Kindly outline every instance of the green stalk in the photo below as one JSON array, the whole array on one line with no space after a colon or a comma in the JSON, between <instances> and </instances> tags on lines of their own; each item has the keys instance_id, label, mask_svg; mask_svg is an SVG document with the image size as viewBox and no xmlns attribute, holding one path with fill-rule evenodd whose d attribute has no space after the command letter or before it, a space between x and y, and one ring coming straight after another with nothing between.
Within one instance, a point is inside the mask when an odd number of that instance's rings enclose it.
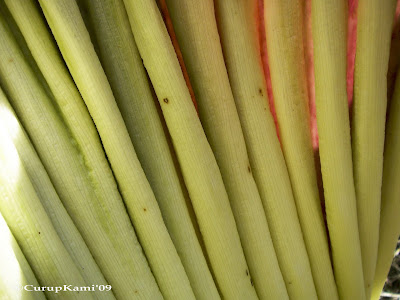
<instances>
[{"instance_id":1,"label":"green stalk","mask_svg":"<svg viewBox=\"0 0 400 300\"><path fill-rule=\"evenodd\" d=\"M158 205L152 190L138 159L104 71L96 54L75 1L63 0L39 0L43 11L71 74L83 98L94 121L126 205L129 214L157 282L164 297L168 299L194 299L194 295L183 266L165 225Z\"/></svg>"},{"instance_id":2,"label":"green stalk","mask_svg":"<svg viewBox=\"0 0 400 300\"><path fill-rule=\"evenodd\" d=\"M300 222L309 258L315 285L319 297L325 297L325 288L329 285L329 291L335 290L332 281L331 264L327 237L321 208L312 145L310 123L310 116L308 103L307 82L303 41L303 2L299 0L264 0L264 11L265 15L267 44L270 70L276 110L279 126L282 147L288 169Z\"/></svg>"},{"instance_id":3,"label":"green stalk","mask_svg":"<svg viewBox=\"0 0 400 300\"><path fill-rule=\"evenodd\" d=\"M193 85L198 103L200 117L221 171L230 200L244 250L255 285L259 297L264 298L279 294L283 297L287 295L279 268L259 194L253 176L246 173L252 172L247 154L245 143L223 59L222 52L214 16L213 4L209 1L198 5L191 3L184 7L173 1L167 1L170 8L172 19L175 25L177 34ZM248 162L247 170L243 162ZM202 35L205 31L209 35Z\"/></svg>"},{"instance_id":4,"label":"green stalk","mask_svg":"<svg viewBox=\"0 0 400 300\"><path fill-rule=\"evenodd\" d=\"M312 32L314 51L315 85L317 117L317 121L319 137L319 145L327 220L332 250L333 267L338 288L340 299L365 299L360 244L357 217L357 208L353 174L349 117L346 85L347 49L347 1L343 0L332 3L322 0L312 0ZM325 293L325 299L332 299L331 294Z\"/></svg>"},{"instance_id":5,"label":"green stalk","mask_svg":"<svg viewBox=\"0 0 400 300\"><path fill-rule=\"evenodd\" d=\"M194 91L198 107L199 115L205 132L218 164L228 195L236 222L244 253L249 266L249 271L258 296L263 299L280 296L284 298L287 294L270 234L266 217L248 157L244 137L225 65L216 22L213 1L188 1L184 7L179 1L167 0L172 21ZM229 5L233 5L232 0Z\"/></svg>"},{"instance_id":6,"label":"green stalk","mask_svg":"<svg viewBox=\"0 0 400 300\"><path fill-rule=\"evenodd\" d=\"M0 90L0 122L7 130L17 150L22 163L42 204L54 227L68 252L77 265L85 281L89 285L108 285L105 279L83 239L64 207L57 194L50 179L30 141L16 117L2 90ZM112 294L112 290L110 292L95 290L96 298L103 299L115 299Z\"/></svg>"},{"instance_id":7,"label":"green stalk","mask_svg":"<svg viewBox=\"0 0 400 300\"><path fill-rule=\"evenodd\" d=\"M36 75L37 78L40 82L50 97L51 96L51 92L49 87L32 55L22 34L17 25L6 4L4 0L0 0L0 13L4 19L8 27L18 44L19 48L23 54L33 71Z\"/></svg>"},{"instance_id":8,"label":"green stalk","mask_svg":"<svg viewBox=\"0 0 400 300\"><path fill-rule=\"evenodd\" d=\"M384 154L382 193L382 197L379 234L379 243L376 268L371 299L379 299L393 259L393 255L400 232L400 219L398 216L400 209L400 117L400 73L398 70L393 96L390 104L388 121L386 127L386 136Z\"/></svg>"},{"instance_id":9,"label":"green stalk","mask_svg":"<svg viewBox=\"0 0 400 300\"><path fill-rule=\"evenodd\" d=\"M174 50L162 18L155 1L141 0L125 0L125 5L138 48L156 92L170 133L193 205L217 283L223 298L232 299L257 299L255 291L251 284L245 259L225 188L222 179L221 174L194 107Z\"/></svg>"},{"instance_id":10,"label":"green stalk","mask_svg":"<svg viewBox=\"0 0 400 300\"><path fill-rule=\"evenodd\" d=\"M93 125L84 118L75 120L74 126L65 124L59 112L40 84L32 70L26 62L15 41L3 22L1 22L0 65L0 80L19 119L26 130L45 167L62 202L80 232L93 256L108 282L112 285L114 294L119 298L128 299L134 293L138 299L160 299L161 295L135 234L118 191L117 187ZM56 48L50 47L44 53L51 64L49 70L60 70L61 60L54 60ZM59 86L73 84L66 71L57 73L65 81L58 81ZM84 128L80 140L72 135L71 128ZM72 108L75 97L66 97L64 109ZM39 31L37 38L47 36L46 31ZM40 21L30 26L40 29ZM67 92L74 89L64 88ZM82 143L84 135L86 139Z\"/></svg>"},{"instance_id":11,"label":"green stalk","mask_svg":"<svg viewBox=\"0 0 400 300\"><path fill-rule=\"evenodd\" d=\"M290 298L305 298L305 293L309 293L315 297L312 275L296 209L289 176L274 124L273 118L268 107L268 102L265 79L263 74L256 19L257 11L257 1L233 1L229 2L217 0L216 5L221 39L230 82L235 99L246 142L253 174L258 186L263 202L280 267ZM335 294L334 282L329 281L329 269L322 279L328 282L324 287L330 292L333 298ZM301 282L295 278L302 278ZM297 249L294 254L293 248Z\"/></svg>"},{"instance_id":12,"label":"green stalk","mask_svg":"<svg viewBox=\"0 0 400 300\"><path fill-rule=\"evenodd\" d=\"M7 225L3 217L0 212L0 244L2 245L0 251L0 299L7 300L12 300L16 299L25 300L44 300L46 299L43 292L28 292L22 288L27 285L40 286L30 266L20 248L18 244Z\"/></svg>"},{"instance_id":13,"label":"green stalk","mask_svg":"<svg viewBox=\"0 0 400 300\"><path fill-rule=\"evenodd\" d=\"M141 164L157 199L164 220L188 276L196 298L201 299L219 299L218 292L209 269L190 217L183 189L178 175L178 171L174 165L172 154L154 101L150 85L132 33L127 15L122 0L102 0L98 1L84 0L79 0L77 4L87 12L87 16L85 20L93 30L91 37L98 55L110 84L118 106Z\"/></svg>"},{"instance_id":14,"label":"green stalk","mask_svg":"<svg viewBox=\"0 0 400 300\"><path fill-rule=\"evenodd\" d=\"M396 0L359 0L357 12L357 38L354 80L354 92L352 130L352 141L354 176L357 204L358 219L366 296L369 298L374 277L378 250L382 176L385 126L387 102L387 76L391 36L396 4Z\"/></svg>"},{"instance_id":15,"label":"green stalk","mask_svg":"<svg viewBox=\"0 0 400 300\"><path fill-rule=\"evenodd\" d=\"M81 287L87 285L77 267L65 248L46 213L26 172L10 137L7 136L6 128L0 126L0 211L9 226L39 282L41 286L57 287L66 284ZM88 293L62 292L63 299L93 299L92 295ZM45 296L50 299L58 299L58 294L47 291Z\"/></svg>"}]
</instances>

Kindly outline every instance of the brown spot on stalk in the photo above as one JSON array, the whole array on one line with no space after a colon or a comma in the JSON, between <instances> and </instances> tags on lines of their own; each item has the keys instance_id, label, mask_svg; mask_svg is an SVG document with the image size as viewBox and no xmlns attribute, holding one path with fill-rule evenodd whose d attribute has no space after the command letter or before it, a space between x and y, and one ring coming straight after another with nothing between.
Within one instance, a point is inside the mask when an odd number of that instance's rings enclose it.
<instances>
[{"instance_id":1,"label":"brown spot on stalk","mask_svg":"<svg viewBox=\"0 0 400 300\"><path fill-rule=\"evenodd\" d=\"M197 112L197 104L196 102L194 93L189 77L180 48L175 32L170 15L168 9L167 5L165 0L159 0L158 2L160 5L160 9L168 32L172 43L176 53L181 69L187 86L193 103L195 107L195 108Z\"/></svg>"},{"instance_id":2,"label":"brown spot on stalk","mask_svg":"<svg viewBox=\"0 0 400 300\"><path fill-rule=\"evenodd\" d=\"M260 87L259 92L260 96L263 96L263 92L261 88Z\"/></svg>"},{"instance_id":3,"label":"brown spot on stalk","mask_svg":"<svg viewBox=\"0 0 400 300\"><path fill-rule=\"evenodd\" d=\"M42 232L38 232L39 236L41 233Z\"/></svg>"},{"instance_id":4,"label":"brown spot on stalk","mask_svg":"<svg viewBox=\"0 0 400 300\"><path fill-rule=\"evenodd\" d=\"M164 98L163 101L168 104L169 102L168 98Z\"/></svg>"},{"instance_id":5,"label":"brown spot on stalk","mask_svg":"<svg viewBox=\"0 0 400 300\"><path fill-rule=\"evenodd\" d=\"M143 208L143 211L146 212L148 210L145 208Z\"/></svg>"},{"instance_id":6,"label":"brown spot on stalk","mask_svg":"<svg viewBox=\"0 0 400 300\"><path fill-rule=\"evenodd\" d=\"M12 63L13 62L13 58L9 58L8 61L8 62Z\"/></svg>"},{"instance_id":7,"label":"brown spot on stalk","mask_svg":"<svg viewBox=\"0 0 400 300\"><path fill-rule=\"evenodd\" d=\"M249 274L247 268L246 271L246 276L250 275Z\"/></svg>"},{"instance_id":8,"label":"brown spot on stalk","mask_svg":"<svg viewBox=\"0 0 400 300\"><path fill-rule=\"evenodd\" d=\"M251 173L251 166L250 168L249 164L247 168L249 173Z\"/></svg>"},{"instance_id":9,"label":"brown spot on stalk","mask_svg":"<svg viewBox=\"0 0 400 300\"><path fill-rule=\"evenodd\" d=\"M250 282L252 286L254 286L254 282L253 282L252 278L250 278Z\"/></svg>"}]
</instances>

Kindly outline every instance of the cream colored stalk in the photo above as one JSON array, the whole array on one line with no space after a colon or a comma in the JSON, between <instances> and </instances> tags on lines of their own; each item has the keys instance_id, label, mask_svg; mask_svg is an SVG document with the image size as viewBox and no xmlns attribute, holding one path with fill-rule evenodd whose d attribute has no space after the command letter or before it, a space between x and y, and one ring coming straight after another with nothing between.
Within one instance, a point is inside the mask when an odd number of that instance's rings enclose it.
<instances>
[{"instance_id":1,"label":"cream colored stalk","mask_svg":"<svg viewBox=\"0 0 400 300\"><path fill-rule=\"evenodd\" d=\"M127 209L151 268L163 295L167 299L194 299L194 295L183 266L165 225L158 205L152 190L138 159L104 71L96 54L76 3L68 0L40 0L41 7L71 74L83 98L94 121L126 205Z\"/></svg>"},{"instance_id":2,"label":"cream colored stalk","mask_svg":"<svg viewBox=\"0 0 400 300\"><path fill-rule=\"evenodd\" d=\"M365 299L360 244L357 217L357 208L354 184L351 148L350 129L346 85L347 49L347 0L342 0L332 3L322 0L312 0L312 32L314 51L315 85L318 133L319 133L319 150L321 163L327 221L332 250L333 267L338 288L340 299ZM332 296L326 293L324 299L332 299Z\"/></svg>"},{"instance_id":3,"label":"cream colored stalk","mask_svg":"<svg viewBox=\"0 0 400 300\"><path fill-rule=\"evenodd\" d=\"M300 222L311 266L312 273L319 297L324 297L326 285L333 291L331 265L327 236L320 203L312 146L305 63L303 44L303 9L301 0L264 0L264 7L267 44L272 86L273 91L282 147L288 169Z\"/></svg>"},{"instance_id":4,"label":"cream colored stalk","mask_svg":"<svg viewBox=\"0 0 400 300\"><path fill-rule=\"evenodd\" d=\"M194 208L215 277L223 298L232 299L258 299L252 286L236 226L227 195L217 163L202 128L181 71L178 60L159 11L155 1L141 0L125 0L125 4L131 25L138 48L156 92L174 145L183 174ZM247 169L248 164L243 162Z\"/></svg>"},{"instance_id":5,"label":"cream colored stalk","mask_svg":"<svg viewBox=\"0 0 400 300\"><path fill-rule=\"evenodd\" d=\"M385 125L387 101L387 75L392 27L394 19L396 0L359 0L357 11L357 38L355 59L354 90L352 129L352 141L354 176L357 202L358 219L366 296L369 298L374 277L377 257L379 236L380 211L383 159Z\"/></svg>"},{"instance_id":6,"label":"cream colored stalk","mask_svg":"<svg viewBox=\"0 0 400 300\"><path fill-rule=\"evenodd\" d=\"M40 291L36 292L30 292L25 290L24 287L28 285L27 289L32 289L32 286L40 286L30 266L20 248L18 244L7 225L2 215L0 213L0 242L1 246L0 251L0 299L7 300L13 300L17 299L22 300L46 300L44 293Z\"/></svg>"},{"instance_id":7,"label":"cream colored stalk","mask_svg":"<svg viewBox=\"0 0 400 300\"><path fill-rule=\"evenodd\" d=\"M105 279L83 239L64 207L58 196L48 175L28 137L16 117L2 90L0 90L0 123L8 132L17 150L22 163L42 204L54 227L68 252L77 265L85 281L89 285L108 285ZM100 291L96 289L95 294L98 299L115 299L111 291Z\"/></svg>"},{"instance_id":8,"label":"cream colored stalk","mask_svg":"<svg viewBox=\"0 0 400 300\"><path fill-rule=\"evenodd\" d=\"M74 128L83 128L81 138L74 137L71 133L73 126L65 123L54 105L43 89L32 70L26 62L16 43L3 22L0 33L1 40L0 47L0 82L8 96L11 104L16 111L19 119L29 135L35 148L49 175L56 190L66 209L80 232L92 254L108 282L112 285L114 294L119 298L129 298L134 293L138 299L158 299L162 298L142 250L138 242L109 167L93 124L84 118L75 119ZM64 109L71 108L76 98L66 97ZM51 46L46 53L46 57L51 61L55 50L51 53ZM49 68L57 70L57 59ZM71 80L64 76L65 81L58 81L62 84L67 84ZM40 23L31 25L40 28ZM85 135L87 140L82 140Z\"/></svg>"},{"instance_id":9,"label":"cream colored stalk","mask_svg":"<svg viewBox=\"0 0 400 300\"><path fill-rule=\"evenodd\" d=\"M245 142L229 81L218 33L214 9L214 2L209 0L203 1L188 0L184 6L180 1L167 0L172 21L194 91L198 107L200 119L218 164L228 194L252 280L259 297L263 299L271 297L287 297L286 290L270 234L266 217L256 183L253 177L251 165L247 154ZM229 6L235 5L230 1ZM310 282L312 283L311 273Z\"/></svg>"},{"instance_id":10,"label":"cream colored stalk","mask_svg":"<svg viewBox=\"0 0 400 300\"><path fill-rule=\"evenodd\" d=\"M400 73L398 70L393 97L390 102L389 115L388 121L386 127L386 136L384 154L382 193L381 213L380 218L379 243L376 268L371 299L378 300L382 291L385 282L393 259L393 255L400 232L400 220L399 216L400 208Z\"/></svg>"},{"instance_id":11,"label":"cream colored stalk","mask_svg":"<svg viewBox=\"0 0 400 300\"><path fill-rule=\"evenodd\" d=\"M166 225L187 273L196 298L208 300L220 298L218 292L208 267L190 217L184 194L160 118L153 97L150 84L134 39L122 0L101 0L97 1L85 0L79 0L78 4L87 10L87 17L85 21L89 23L94 33L92 37L100 59L114 94L115 98L144 171L154 192L159 205Z\"/></svg>"},{"instance_id":12,"label":"cream colored stalk","mask_svg":"<svg viewBox=\"0 0 400 300\"><path fill-rule=\"evenodd\" d=\"M81 287L88 286L71 257L64 246L45 211L13 144L11 139L7 134L6 128L0 125L0 211L14 235L38 280L41 286L56 287L67 285ZM89 292L72 292L66 291L59 294L47 290L46 297L50 299L57 299L62 295L63 299L94 299Z\"/></svg>"}]
</instances>

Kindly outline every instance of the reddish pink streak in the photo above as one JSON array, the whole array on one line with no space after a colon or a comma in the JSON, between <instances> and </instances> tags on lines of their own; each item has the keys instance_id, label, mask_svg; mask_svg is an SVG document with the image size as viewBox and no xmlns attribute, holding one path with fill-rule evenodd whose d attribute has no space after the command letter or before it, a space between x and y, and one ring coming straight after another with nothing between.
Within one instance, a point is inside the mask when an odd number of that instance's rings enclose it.
<instances>
[{"instance_id":1,"label":"reddish pink streak","mask_svg":"<svg viewBox=\"0 0 400 300\"><path fill-rule=\"evenodd\" d=\"M197 112L198 108L197 110L197 104L192 86L189 77L180 48L175 32L173 26L172 21L170 17L169 11L167 6L165 0L160 0L159 2L162 15L168 32L170 36L171 41L175 50L182 72L187 86L193 103Z\"/></svg>"},{"instance_id":2,"label":"reddish pink streak","mask_svg":"<svg viewBox=\"0 0 400 300\"><path fill-rule=\"evenodd\" d=\"M315 91L315 77L314 72L313 51L312 30L311 7L311 0L305 0L304 7L304 34L303 38L305 62L306 66L307 82L308 93L309 99L310 121L311 132L313 148L316 151L319 147L319 141L317 125L316 114Z\"/></svg>"},{"instance_id":3,"label":"reddish pink streak","mask_svg":"<svg viewBox=\"0 0 400 300\"><path fill-rule=\"evenodd\" d=\"M266 42L266 35L264 17L264 5L263 0L258 0L258 20L259 38L261 54L263 66L264 73L266 82L269 105L270 110L274 120L278 137L279 139L279 127L276 114L273 95L271 79L270 71L268 61L268 56Z\"/></svg>"},{"instance_id":4,"label":"reddish pink streak","mask_svg":"<svg viewBox=\"0 0 400 300\"><path fill-rule=\"evenodd\" d=\"M347 57L347 90L349 106L350 112L352 105L353 98L354 78L354 69L356 49L357 24L357 12L358 0L349 0L348 31Z\"/></svg>"}]
</instances>

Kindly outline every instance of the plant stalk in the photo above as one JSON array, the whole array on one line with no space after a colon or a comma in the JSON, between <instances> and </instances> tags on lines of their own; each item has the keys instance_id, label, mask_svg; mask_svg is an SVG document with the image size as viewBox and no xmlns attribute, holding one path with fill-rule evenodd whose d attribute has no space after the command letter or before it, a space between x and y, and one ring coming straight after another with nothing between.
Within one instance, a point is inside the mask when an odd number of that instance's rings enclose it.
<instances>
[{"instance_id":1,"label":"plant stalk","mask_svg":"<svg viewBox=\"0 0 400 300\"><path fill-rule=\"evenodd\" d=\"M196 297L200 299L218 299L219 295L202 250L189 214L185 192L182 187L169 145L153 97L150 84L133 36L128 18L122 0L102 0L98 1L84 0L79 0L78 4L86 10L88 16L85 20L93 30L91 38L108 79L131 140L137 153L138 158L157 199L164 220L187 274Z\"/></svg>"},{"instance_id":2,"label":"plant stalk","mask_svg":"<svg viewBox=\"0 0 400 300\"><path fill-rule=\"evenodd\" d=\"M332 251L333 266L340 299L365 299L360 244L357 217L357 208L353 174L349 114L346 85L347 51L347 18L348 12L347 1L343 0L332 3L321 0L312 0L312 33L314 49L315 84L317 121L319 137L319 146L327 221ZM324 296L329 298L329 293Z\"/></svg>"},{"instance_id":3,"label":"plant stalk","mask_svg":"<svg viewBox=\"0 0 400 300\"><path fill-rule=\"evenodd\" d=\"M125 203L130 217L154 275L165 299L194 299L194 295L187 276L177 252L165 225L156 199L138 159L106 76L91 42L89 34L82 19L77 4L68 0L40 0L39 2L65 61L86 105L99 133L101 140Z\"/></svg>"},{"instance_id":4,"label":"plant stalk","mask_svg":"<svg viewBox=\"0 0 400 300\"><path fill-rule=\"evenodd\" d=\"M162 298L158 288L132 227L99 140L93 124L89 125L90 116L80 115L78 110L71 111L78 112L76 122L68 124L64 120L57 106L45 91L19 49L17 44L6 27L2 25L0 51L0 81L18 117L28 134L66 209L80 232L92 254L108 282L112 285L116 297L127 298L134 292L139 299ZM43 53L50 64L47 69L55 72L55 86L59 86L70 92L76 90L54 46L47 48ZM49 45L49 35L42 20L36 18L41 22L27 23L38 30L36 37L43 45ZM76 97L63 98L66 110L74 105ZM85 129L79 137L72 135L73 128ZM24 1L24 7L28 7L28 1ZM32 16L36 15L30 10Z\"/></svg>"},{"instance_id":5,"label":"plant stalk","mask_svg":"<svg viewBox=\"0 0 400 300\"><path fill-rule=\"evenodd\" d=\"M352 141L354 176L357 203L358 219L366 296L369 298L371 292L375 270L378 250L381 196L385 125L387 104L387 76L391 36L396 4L396 0L381 1L377 0L359 0L357 11L357 36L354 81L354 91L352 129Z\"/></svg>"},{"instance_id":6,"label":"plant stalk","mask_svg":"<svg viewBox=\"0 0 400 300\"><path fill-rule=\"evenodd\" d=\"M141 0L124 0L133 33L140 53L154 87L164 115L182 171L185 183L189 192L211 264L222 297L232 299L257 299L255 291L251 284L247 266L229 201L218 166L194 107L172 44L162 18L155 1ZM229 253L225 252L229 248Z\"/></svg>"},{"instance_id":7,"label":"plant stalk","mask_svg":"<svg viewBox=\"0 0 400 300\"><path fill-rule=\"evenodd\" d=\"M386 134L384 156L382 190L382 197L380 217L379 239L379 243L376 268L371 299L379 300L386 279L393 259L393 255L398 239L400 232L400 219L398 216L400 209L400 117L400 73L398 70L393 96L390 103L388 119L386 127Z\"/></svg>"}]
</instances>

